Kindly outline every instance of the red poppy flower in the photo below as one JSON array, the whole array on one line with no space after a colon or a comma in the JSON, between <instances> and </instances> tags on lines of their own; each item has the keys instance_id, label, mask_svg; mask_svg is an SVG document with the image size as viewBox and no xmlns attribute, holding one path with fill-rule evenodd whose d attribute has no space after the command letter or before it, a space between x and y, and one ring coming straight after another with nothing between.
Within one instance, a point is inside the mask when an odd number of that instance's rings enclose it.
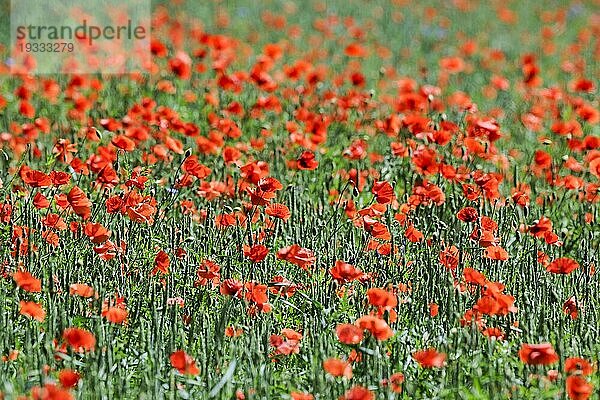
<instances>
[{"instance_id":1,"label":"red poppy flower","mask_svg":"<svg viewBox=\"0 0 600 400\"><path fill-rule=\"evenodd\" d=\"M423 240L425 238L424 237L423 233L415 228L414 225L410 224L407 228L405 232L405 236L409 241L413 243L417 243Z\"/></svg>"},{"instance_id":2,"label":"red poppy flower","mask_svg":"<svg viewBox=\"0 0 600 400\"><path fill-rule=\"evenodd\" d=\"M125 151L130 152L134 150L136 146L135 142L131 139L124 135L116 135L111 139L111 143L116 147Z\"/></svg>"},{"instance_id":3,"label":"red poppy flower","mask_svg":"<svg viewBox=\"0 0 600 400\"><path fill-rule=\"evenodd\" d=\"M83 191L78 186L74 186L67 195L67 199L76 214L85 220L91 215L91 210L92 204Z\"/></svg>"},{"instance_id":4,"label":"red poppy flower","mask_svg":"<svg viewBox=\"0 0 600 400\"><path fill-rule=\"evenodd\" d=\"M338 377L345 377L348 379L352 379L352 368L350 364L346 361L341 360L337 358L329 358L323 362L323 369L328 373L333 376Z\"/></svg>"},{"instance_id":5,"label":"red poppy flower","mask_svg":"<svg viewBox=\"0 0 600 400\"><path fill-rule=\"evenodd\" d=\"M257 186L261 191L268 192L274 192L283 189L283 185L276 179L272 177L264 177L266 178L262 178L257 182Z\"/></svg>"},{"instance_id":6,"label":"red poppy flower","mask_svg":"<svg viewBox=\"0 0 600 400\"><path fill-rule=\"evenodd\" d=\"M257 304L266 304L268 300L267 287L266 285L260 284L253 282L246 282L244 286L245 292L245 296L246 300L251 301Z\"/></svg>"},{"instance_id":7,"label":"red poppy flower","mask_svg":"<svg viewBox=\"0 0 600 400\"><path fill-rule=\"evenodd\" d=\"M43 322L45 318L46 313L40 304L33 302L24 301L20 300L20 314L25 315L31 318L38 320L39 322Z\"/></svg>"},{"instance_id":8,"label":"red poppy flower","mask_svg":"<svg viewBox=\"0 0 600 400\"><path fill-rule=\"evenodd\" d=\"M90 238L91 242L95 244L99 244L103 243L108 240L111 234L108 230L99 223L95 223L87 222L84 228L84 234Z\"/></svg>"},{"instance_id":9,"label":"red poppy flower","mask_svg":"<svg viewBox=\"0 0 600 400\"><path fill-rule=\"evenodd\" d=\"M32 276L29 272L25 271L18 271L13 274L13 278L17 285L17 286L26 291L34 293L41 292L41 281L38 279Z\"/></svg>"},{"instance_id":10,"label":"red poppy flower","mask_svg":"<svg viewBox=\"0 0 600 400\"><path fill-rule=\"evenodd\" d=\"M71 284L69 288L69 294L72 295L77 295L81 297L87 298L92 297L95 293L94 289L91 287L85 284Z\"/></svg>"},{"instance_id":11,"label":"red poppy flower","mask_svg":"<svg viewBox=\"0 0 600 400\"><path fill-rule=\"evenodd\" d=\"M373 238L387 241L391 240L391 235L386 225L368 216L364 216L362 220L363 220L363 226L364 230L370 234Z\"/></svg>"},{"instance_id":12,"label":"red poppy flower","mask_svg":"<svg viewBox=\"0 0 600 400\"><path fill-rule=\"evenodd\" d=\"M303 170L314 170L318 167L318 163L315 159L315 155L313 152L309 151L304 151L298 159L297 162L298 169Z\"/></svg>"},{"instance_id":13,"label":"red poppy flower","mask_svg":"<svg viewBox=\"0 0 600 400\"><path fill-rule=\"evenodd\" d=\"M484 253L484 257L494 260L498 260L503 261L508 260L509 256L507 252L502 247L498 246L491 246L487 247Z\"/></svg>"},{"instance_id":14,"label":"red poppy flower","mask_svg":"<svg viewBox=\"0 0 600 400\"><path fill-rule=\"evenodd\" d=\"M396 295L384 289L378 288L372 288L367 291L367 295L369 303L374 306L390 310L398 305L398 301Z\"/></svg>"},{"instance_id":15,"label":"red poppy flower","mask_svg":"<svg viewBox=\"0 0 600 400\"><path fill-rule=\"evenodd\" d=\"M74 396L67 390L59 387L53 383L46 383L43 387L35 386L31 390L31 395L33 400L73 400Z\"/></svg>"},{"instance_id":16,"label":"red poppy flower","mask_svg":"<svg viewBox=\"0 0 600 400\"><path fill-rule=\"evenodd\" d=\"M21 173L21 177L24 183L32 187L48 187L52 185L52 180L49 176L40 171L22 168Z\"/></svg>"},{"instance_id":17,"label":"red poppy flower","mask_svg":"<svg viewBox=\"0 0 600 400\"><path fill-rule=\"evenodd\" d=\"M44 209L49 207L50 203L48 199L40 192L37 192L33 199L33 203L36 208L39 209Z\"/></svg>"},{"instance_id":18,"label":"red poppy flower","mask_svg":"<svg viewBox=\"0 0 600 400\"><path fill-rule=\"evenodd\" d=\"M252 247L244 245L244 255L252 261L256 263L262 262L265 259L269 252L269 250L265 245L259 244Z\"/></svg>"},{"instance_id":19,"label":"red poppy flower","mask_svg":"<svg viewBox=\"0 0 600 400\"><path fill-rule=\"evenodd\" d=\"M372 190L372 192L375 196L376 201L380 204L388 204L392 202L396 198L393 187L389 182L385 181L379 181L374 183Z\"/></svg>"},{"instance_id":20,"label":"red poppy flower","mask_svg":"<svg viewBox=\"0 0 600 400\"><path fill-rule=\"evenodd\" d=\"M121 307L110 307L102 311L102 316L106 318L110 322L116 324L122 324L126 319L128 314L127 310Z\"/></svg>"},{"instance_id":21,"label":"red poppy flower","mask_svg":"<svg viewBox=\"0 0 600 400\"><path fill-rule=\"evenodd\" d=\"M566 390L570 400L586 400L590 398L593 392L593 385L586 380L583 376L575 375L570 375L566 380Z\"/></svg>"},{"instance_id":22,"label":"red poppy flower","mask_svg":"<svg viewBox=\"0 0 600 400\"><path fill-rule=\"evenodd\" d=\"M338 399L341 400L374 400L375 396L373 392L366 388L361 386L355 386L346 392L343 396Z\"/></svg>"},{"instance_id":23,"label":"red poppy flower","mask_svg":"<svg viewBox=\"0 0 600 400\"><path fill-rule=\"evenodd\" d=\"M568 274L579 268L579 264L574 260L570 258L565 257L561 257L551 262L546 268L547 271L552 273L559 274Z\"/></svg>"},{"instance_id":24,"label":"red poppy flower","mask_svg":"<svg viewBox=\"0 0 600 400\"><path fill-rule=\"evenodd\" d=\"M243 283L239 281L231 278L229 279L225 279L222 283L220 287L220 293L224 295L234 296L239 294L243 287Z\"/></svg>"},{"instance_id":25,"label":"red poppy flower","mask_svg":"<svg viewBox=\"0 0 600 400\"><path fill-rule=\"evenodd\" d=\"M454 270L458 267L459 257L459 251L456 246L452 245L452 246L446 248L440 252L440 263L450 270Z\"/></svg>"},{"instance_id":26,"label":"red poppy flower","mask_svg":"<svg viewBox=\"0 0 600 400\"><path fill-rule=\"evenodd\" d=\"M422 367L427 368L440 368L446 365L446 353L439 353L433 348L428 348L430 349L414 352L412 355L413 359L415 359Z\"/></svg>"},{"instance_id":27,"label":"red poppy flower","mask_svg":"<svg viewBox=\"0 0 600 400\"><path fill-rule=\"evenodd\" d=\"M438 304L434 303L429 303L429 312L431 317L435 317L437 316L439 312L439 308Z\"/></svg>"},{"instance_id":28,"label":"red poppy flower","mask_svg":"<svg viewBox=\"0 0 600 400\"><path fill-rule=\"evenodd\" d=\"M187 80L191 77L192 69L192 61L190 57L187 53L183 51L178 51L175 57L171 58L168 62L168 66L170 71L174 73L179 79Z\"/></svg>"},{"instance_id":29,"label":"red poppy flower","mask_svg":"<svg viewBox=\"0 0 600 400\"><path fill-rule=\"evenodd\" d=\"M404 381L404 376L401 372L396 372L390 376L389 381L391 388L394 393L401 393L402 389L402 384Z\"/></svg>"},{"instance_id":30,"label":"red poppy flower","mask_svg":"<svg viewBox=\"0 0 600 400\"><path fill-rule=\"evenodd\" d=\"M489 327L485 329L482 332L483 335L490 338L494 338L498 340L503 340L505 336L504 332L501 329L493 327Z\"/></svg>"},{"instance_id":31,"label":"red poppy flower","mask_svg":"<svg viewBox=\"0 0 600 400\"><path fill-rule=\"evenodd\" d=\"M344 262L340 260L338 260L333 268L332 267L329 271L333 278L338 282L343 284L360 278L364 276L364 273L350 264Z\"/></svg>"},{"instance_id":32,"label":"red poppy flower","mask_svg":"<svg viewBox=\"0 0 600 400\"><path fill-rule=\"evenodd\" d=\"M462 221L465 222L472 222L477 221L478 217L478 212L475 208L471 207L466 207L462 209L457 213L457 218Z\"/></svg>"},{"instance_id":33,"label":"red poppy flower","mask_svg":"<svg viewBox=\"0 0 600 400\"><path fill-rule=\"evenodd\" d=\"M557 362L559 358L555 351L550 343L543 343L541 344L523 344L519 352L519 356L522 362L531 365L548 365Z\"/></svg>"},{"instance_id":34,"label":"red poppy flower","mask_svg":"<svg viewBox=\"0 0 600 400\"><path fill-rule=\"evenodd\" d=\"M151 272L152 275L156 275L159 271L163 275L168 273L169 272L170 262L170 258L168 254L164 251L160 250L155 257L155 266L153 270Z\"/></svg>"},{"instance_id":35,"label":"red poppy flower","mask_svg":"<svg viewBox=\"0 0 600 400\"><path fill-rule=\"evenodd\" d=\"M578 318L579 311L579 307L577 302L575 296L571 296L563 305L563 311L566 315L570 316L570 318L574 320Z\"/></svg>"},{"instance_id":36,"label":"red poppy flower","mask_svg":"<svg viewBox=\"0 0 600 400\"><path fill-rule=\"evenodd\" d=\"M468 268L464 268L463 273L464 278L466 283L479 285L482 286L485 284L486 280L485 276L481 273L471 268L467 267Z\"/></svg>"},{"instance_id":37,"label":"red poppy flower","mask_svg":"<svg viewBox=\"0 0 600 400\"><path fill-rule=\"evenodd\" d=\"M267 215L287 221L290 218L291 214L288 207L283 204L277 203L273 203L266 207L265 212Z\"/></svg>"},{"instance_id":38,"label":"red poppy flower","mask_svg":"<svg viewBox=\"0 0 600 400\"><path fill-rule=\"evenodd\" d=\"M380 341L384 341L392 337L394 333L385 320L371 315L366 315L356 320L355 324L360 328L369 331L376 339Z\"/></svg>"},{"instance_id":39,"label":"red poppy flower","mask_svg":"<svg viewBox=\"0 0 600 400\"><path fill-rule=\"evenodd\" d=\"M71 388L76 387L80 379L80 374L74 370L68 369L64 369L59 372L58 380L64 388Z\"/></svg>"},{"instance_id":40,"label":"red poppy flower","mask_svg":"<svg viewBox=\"0 0 600 400\"><path fill-rule=\"evenodd\" d=\"M78 352L85 351L90 351L94 350L96 342L95 336L90 332L84 329L73 327L64 330L63 334L63 338L67 343L73 350Z\"/></svg>"},{"instance_id":41,"label":"red poppy flower","mask_svg":"<svg viewBox=\"0 0 600 400\"><path fill-rule=\"evenodd\" d=\"M529 228L529 232L535 236L538 237L543 237L547 231L552 231L552 221L548 218L544 216L542 216L539 220L534 223L534 225Z\"/></svg>"},{"instance_id":42,"label":"red poppy flower","mask_svg":"<svg viewBox=\"0 0 600 400\"><path fill-rule=\"evenodd\" d=\"M338 340L342 343L350 345L358 344L362 341L364 337L363 330L355 325L351 324L341 324L336 327L336 333Z\"/></svg>"},{"instance_id":43,"label":"red poppy flower","mask_svg":"<svg viewBox=\"0 0 600 400\"><path fill-rule=\"evenodd\" d=\"M314 400L314 396L312 394L308 393L294 392L290 392L290 396L292 400Z\"/></svg>"},{"instance_id":44,"label":"red poppy flower","mask_svg":"<svg viewBox=\"0 0 600 400\"><path fill-rule=\"evenodd\" d=\"M172 366L177 369L180 373L190 375L196 375L200 372L198 368L195 363L194 359L182 350L173 352L170 356L170 361Z\"/></svg>"},{"instance_id":45,"label":"red poppy flower","mask_svg":"<svg viewBox=\"0 0 600 400\"><path fill-rule=\"evenodd\" d=\"M368 53L366 49L361 45L360 44L355 42L350 44L346 47L344 51L347 56L352 57L366 57Z\"/></svg>"},{"instance_id":46,"label":"red poppy flower","mask_svg":"<svg viewBox=\"0 0 600 400\"><path fill-rule=\"evenodd\" d=\"M276 194L272 192L267 192L263 191L258 188L248 188L246 189L250 197L252 205L256 205L261 206L267 205L274 197L275 199Z\"/></svg>"},{"instance_id":47,"label":"red poppy flower","mask_svg":"<svg viewBox=\"0 0 600 400\"><path fill-rule=\"evenodd\" d=\"M285 260L300 267L306 271L312 265L313 265L316 260L316 258L314 254L311 250L303 248L296 244L285 247L281 249L277 252L277 258L280 259Z\"/></svg>"},{"instance_id":48,"label":"red poppy flower","mask_svg":"<svg viewBox=\"0 0 600 400\"><path fill-rule=\"evenodd\" d=\"M50 177L54 186L59 186L67 184L71 179L71 175L65 172L61 171L51 171L50 173Z\"/></svg>"},{"instance_id":49,"label":"red poppy flower","mask_svg":"<svg viewBox=\"0 0 600 400\"><path fill-rule=\"evenodd\" d=\"M182 167L185 172L191 175L196 177L198 179L203 179L210 175L212 171L207 167L200 163L199 163L198 159L196 155L192 155L186 158L184 162Z\"/></svg>"},{"instance_id":50,"label":"red poppy flower","mask_svg":"<svg viewBox=\"0 0 600 400\"><path fill-rule=\"evenodd\" d=\"M573 373L580 373L587 376L593 373L594 369L590 362L585 359L577 357L570 357L565 360L564 368L565 372L570 374Z\"/></svg>"}]
</instances>

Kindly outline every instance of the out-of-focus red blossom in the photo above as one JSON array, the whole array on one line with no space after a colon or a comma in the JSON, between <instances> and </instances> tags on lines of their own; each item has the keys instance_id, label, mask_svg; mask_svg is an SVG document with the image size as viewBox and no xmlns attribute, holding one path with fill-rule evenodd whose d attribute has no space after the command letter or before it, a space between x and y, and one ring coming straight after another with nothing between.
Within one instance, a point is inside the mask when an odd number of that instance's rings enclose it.
<instances>
[{"instance_id":1,"label":"out-of-focus red blossom","mask_svg":"<svg viewBox=\"0 0 600 400\"><path fill-rule=\"evenodd\" d=\"M425 350L414 352L411 356L424 368L440 368L445 366L446 362L446 353L437 352L437 350L433 348L430 348Z\"/></svg>"},{"instance_id":2,"label":"out-of-focus red blossom","mask_svg":"<svg viewBox=\"0 0 600 400\"><path fill-rule=\"evenodd\" d=\"M556 382L558 379L560 375L559 371L554 369L550 369L552 370L548 370L546 375L549 381L552 382Z\"/></svg>"},{"instance_id":3,"label":"out-of-focus red blossom","mask_svg":"<svg viewBox=\"0 0 600 400\"><path fill-rule=\"evenodd\" d=\"M302 338L301 334L291 329L286 329L281 330L283 337L278 335L271 335L270 339L270 343L275 349L275 355L285 355L298 354L300 351L300 342Z\"/></svg>"},{"instance_id":4,"label":"out-of-focus red blossom","mask_svg":"<svg viewBox=\"0 0 600 400\"><path fill-rule=\"evenodd\" d=\"M348 379L352 379L352 367L350 363L346 361L341 360L337 358L330 358L323 361L323 369L328 373L333 376L338 377L344 377Z\"/></svg>"},{"instance_id":5,"label":"out-of-focus red blossom","mask_svg":"<svg viewBox=\"0 0 600 400\"><path fill-rule=\"evenodd\" d=\"M550 343L533 344L529 344L523 343L519 352L519 357L523 363L531 365L549 365L554 363L560 360L558 356Z\"/></svg>"},{"instance_id":6,"label":"out-of-focus red blossom","mask_svg":"<svg viewBox=\"0 0 600 400\"><path fill-rule=\"evenodd\" d=\"M384 289L378 288L372 288L367 290L367 296L369 304L389 311L398 305L398 301L397 296L393 293Z\"/></svg>"},{"instance_id":7,"label":"out-of-focus red blossom","mask_svg":"<svg viewBox=\"0 0 600 400\"><path fill-rule=\"evenodd\" d=\"M314 396L313 395L309 393L297 392L291 392L290 395L291 399L294 400L314 400Z\"/></svg>"},{"instance_id":8,"label":"out-of-focus red blossom","mask_svg":"<svg viewBox=\"0 0 600 400\"><path fill-rule=\"evenodd\" d=\"M393 393L401 393L402 391L402 384L404 381L404 376L401 372L396 372L390 376L388 380L384 379L381 383L382 383L382 386L389 386Z\"/></svg>"},{"instance_id":9,"label":"out-of-focus red blossom","mask_svg":"<svg viewBox=\"0 0 600 400\"><path fill-rule=\"evenodd\" d=\"M338 400L375 400L375 394L368 389L364 387L360 386L355 386L350 389L342 396Z\"/></svg>"},{"instance_id":10,"label":"out-of-focus red blossom","mask_svg":"<svg viewBox=\"0 0 600 400\"><path fill-rule=\"evenodd\" d=\"M95 347L96 341L94 334L84 329L75 327L71 327L64 330L63 334L63 338L66 342L73 350L77 352L88 351L93 351Z\"/></svg>"},{"instance_id":11,"label":"out-of-focus red blossom","mask_svg":"<svg viewBox=\"0 0 600 400\"><path fill-rule=\"evenodd\" d=\"M592 364L584 358L576 357L570 357L565 360L564 371L569 374L581 374L585 376L590 375L594 372L594 368Z\"/></svg>"},{"instance_id":12,"label":"out-of-focus red blossom","mask_svg":"<svg viewBox=\"0 0 600 400\"><path fill-rule=\"evenodd\" d=\"M566 388L567 394L571 400L586 400L590 398L593 392L593 385L589 382L582 376L578 375L572 375L566 378Z\"/></svg>"},{"instance_id":13,"label":"out-of-focus red blossom","mask_svg":"<svg viewBox=\"0 0 600 400\"><path fill-rule=\"evenodd\" d=\"M505 336L504 332L499 328L489 327L482 330L482 334L487 337L496 339L497 340L503 340Z\"/></svg>"},{"instance_id":14,"label":"out-of-focus red blossom","mask_svg":"<svg viewBox=\"0 0 600 400\"><path fill-rule=\"evenodd\" d=\"M124 135L116 135L111 139L111 143L116 147L127 152L131 152L135 149L136 145L134 141L128 137Z\"/></svg>"},{"instance_id":15,"label":"out-of-focus red blossom","mask_svg":"<svg viewBox=\"0 0 600 400\"><path fill-rule=\"evenodd\" d=\"M394 335L393 331L390 327L385 320L371 315L366 315L356 320L355 324L361 329L369 331L377 340L382 341L388 340L390 338Z\"/></svg>"},{"instance_id":16,"label":"out-of-focus red blossom","mask_svg":"<svg viewBox=\"0 0 600 400\"><path fill-rule=\"evenodd\" d=\"M200 372L198 368L195 363L195 360L184 351L183 350L179 350L174 352L170 355L170 361L172 366L178 370L181 374L192 375L196 375Z\"/></svg>"},{"instance_id":17,"label":"out-of-focus red blossom","mask_svg":"<svg viewBox=\"0 0 600 400\"><path fill-rule=\"evenodd\" d=\"M341 324L336 327L336 333L338 340L342 343L350 345L358 344L362 341L364 337L363 330L357 326L352 324Z\"/></svg>"},{"instance_id":18,"label":"out-of-focus red blossom","mask_svg":"<svg viewBox=\"0 0 600 400\"><path fill-rule=\"evenodd\" d=\"M41 281L33 276L32 274L27 271L18 271L13 274L13 278L16 283L18 287L28 292L37 293L41 292Z\"/></svg>"},{"instance_id":19,"label":"out-of-focus red blossom","mask_svg":"<svg viewBox=\"0 0 600 400\"><path fill-rule=\"evenodd\" d=\"M76 295L81 297L88 298L94 296L95 292L93 288L88 285L84 284L71 284L69 288L69 294L72 295Z\"/></svg>"},{"instance_id":20,"label":"out-of-focus red blossom","mask_svg":"<svg viewBox=\"0 0 600 400\"><path fill-rule=\"evenodd\" d=\"M44 321L46 315L45 311L40 304L33 302L26 301L20 300L20 314L27 316L36 320L40 322Z\"/></svg>"},{"instance_id":21,"label":"out-of-focus red blossom","mask_svg":"<svg viewBox=\"0 0 600 400\"><path fill-rule=\"evenodd\" d=\"M73 400L74 396L66 389L62 388L57 385L53 383L46 383L43 387L36 386L31 389L31 396L33 400Z\"/></svg>"},{"instance_id":22,"label":"out-of-focus red blossom","mask_svg":"<svg viewBox=\"0 0 600 400\"><path fill-rule=\"evenodd\" d=\"M102 311L102 316L106 318L110 322L116 324L123 324L128 316L128 311L123 307L108 307Z\"/></svg>"},{"instance_id":23,"label":"out-of-focus red blossom","mask_svg":"<svg viewBox=\"0 0 600 400\"><path fill-rule=\"evenodd\" d=\"M315 158L315 154L313 152L309 151L304 151L300 156L297 161L297 165L298 169L303 170L314 170L318 167L318 163Z\"/></svg>"},{"instance_id":24,"label":"out-of-focus red blossom","mask_svg":"<svg viewBox=\"0 0 600 400\"><path fill-rule=\"evenodd\" d=\"M438 304L434 303L431 303L427 306L429 306L429 312L431 317L435 317L437 316L439 311L439 307Z\"/></svg>"},{"instance_id":25,"label":"out-of-focus red blossom","mask_svg":"<svg viewBox=\"0 0 600 400\"><path fill-rule=\"evenodd\" d=\"M59 372L58 378L61 385L65 388L71 388L76 387L81 377L79 373L73 370L69 369L64 369Z\"/></svg>"}]
</instances>

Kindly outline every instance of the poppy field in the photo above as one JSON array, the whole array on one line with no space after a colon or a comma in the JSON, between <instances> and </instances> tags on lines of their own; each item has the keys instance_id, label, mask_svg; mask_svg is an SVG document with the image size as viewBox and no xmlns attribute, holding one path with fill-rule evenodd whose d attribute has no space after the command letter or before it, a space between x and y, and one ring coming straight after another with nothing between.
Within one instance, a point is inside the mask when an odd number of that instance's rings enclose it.
<instances>
[{"instance_id":1,"label":"poppy field","mask_svg":"<svg viewBox=\"0 0 600 400\"><path fill-rule=\"evenodd\" d=\"M600 382L600 227L600 4L599 0L500 1L318 0L204 1L152 2L150 60L130 74L38 74L0 67L0 399L343 399L598 399Z\"/></svg>"}]
</instances>

